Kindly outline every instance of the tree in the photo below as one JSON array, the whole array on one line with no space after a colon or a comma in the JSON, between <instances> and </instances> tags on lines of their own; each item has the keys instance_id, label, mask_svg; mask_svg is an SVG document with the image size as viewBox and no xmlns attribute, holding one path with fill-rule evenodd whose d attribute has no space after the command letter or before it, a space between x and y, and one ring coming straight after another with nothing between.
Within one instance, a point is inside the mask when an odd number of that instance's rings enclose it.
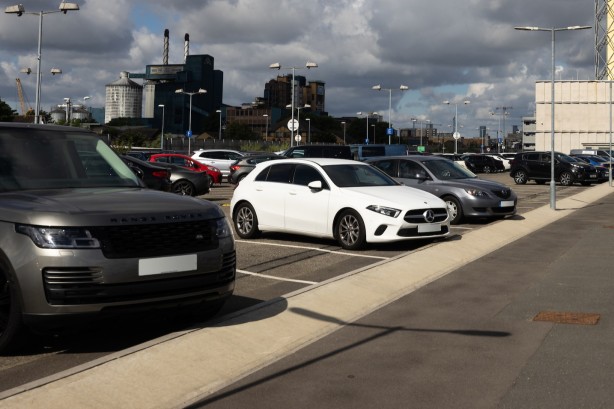
<instances>
[{"instance_id":1,"label":"tree","mask_svg":"<svg viewBox=\"0 0 614 409\"><path fill-rule=\"evenodd\" d=\"M10 107L10 106L0 99L0 122L12 122L17 114L17 111L16 111Z\"/></svg>"},{"instance_id":2,"label":"tree","mask_svg":"<svg viewBox=\"0 0 614 409\"><path fill-rule=\"evenodd\" d=\"M244 140L257 140L261 137L257 133L252 130L248 125L239 123L232 123L225 128L224 135L225 139Z\"/></svg>"}]
</instances>

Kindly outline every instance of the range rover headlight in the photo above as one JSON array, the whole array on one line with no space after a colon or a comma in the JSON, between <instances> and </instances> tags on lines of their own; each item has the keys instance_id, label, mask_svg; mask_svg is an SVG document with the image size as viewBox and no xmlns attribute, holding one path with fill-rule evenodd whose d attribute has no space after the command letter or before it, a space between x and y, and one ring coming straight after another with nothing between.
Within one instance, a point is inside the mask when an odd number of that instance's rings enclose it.
<instances>
[{"instance_id":1,"label":"range rover headlight","mask_svg":"<svg viewBox=\"0 0 614 409\"><path fill-rule=\"evenodd\" d=\"M221 218L216 220L217 225L216 226L216 236L219 238L224 238L228 237L232 235L232 230L228 221L226 218Z\"/></svg>"},{"instance_id":2,"label":"range rover headlight","mask_svg":"<svg viewBox=\"0 0 614 409\"><path fill-rule=\"evenodd\" d=\"M367 207L367 209L383 215L395 218L396 217L400 214L401 210L398 209L381 206L375 205L371 205Z\"/></svg>"},{"instance_id":3,"label":"range rover headlight","mask_svg":"<svg viewBox=\"0 0 614 409\"><path fill-rule=\"evenodd\" d=\"M98 240L92 236L88 229L82 228L60 228L21 225L16 225L16 232L29 236L36 246L43 248L72 249L91 249L100 248L100 244Z\"/></svg>"}]
</instances>

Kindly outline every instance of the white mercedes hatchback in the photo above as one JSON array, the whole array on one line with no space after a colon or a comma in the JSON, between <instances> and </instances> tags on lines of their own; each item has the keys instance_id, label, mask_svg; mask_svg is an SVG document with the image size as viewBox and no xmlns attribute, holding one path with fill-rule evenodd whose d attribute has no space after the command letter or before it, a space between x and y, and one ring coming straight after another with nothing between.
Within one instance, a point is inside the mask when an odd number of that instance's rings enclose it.
<instances>
[{"instance_id":1,"label":"white mercedes hatchback","mask_svg":"<svg viewBox=\"0 0 614 409\"><path fill-rule=\"evenodd\" d=\"M428 239L448 236L450 229L450 220L445 202L429 193L402 185L372 166L353 160L321 158L279 160L260 163L234 190L230 208L236 234L243 239L255 238L261 231L276 231L318 237L334 238L345 249L356 250L368 243L379 243L415 239Z\"/></svg>"}]
</instances>

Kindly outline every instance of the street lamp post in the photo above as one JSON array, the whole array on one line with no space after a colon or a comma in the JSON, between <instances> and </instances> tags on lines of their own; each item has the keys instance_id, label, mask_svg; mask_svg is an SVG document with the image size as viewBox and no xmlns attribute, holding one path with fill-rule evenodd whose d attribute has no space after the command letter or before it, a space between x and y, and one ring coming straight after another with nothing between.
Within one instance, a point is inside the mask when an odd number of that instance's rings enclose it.
<instances>
[{"instance_id":1,"label":"street lamp post","mask_svg":"<svg viewBox=\"0 0 614 409\"><path fill-rule=\"evenodd\" d=\"M160 148L162 152L163 150L164 138L164 134L165 114L165 105L163 104L159 104L158 107L161 107L163 112L162 115L162 124L161 131Z\"/></svg>"},{"instance_id":2,"label":"street lamp post","mask_svg":"<svg viewBox=\"0 0 614 409\"><path fill-rule=\"evenodd\" d=\"M267 114L263 114L263 118L264 116L266 121L265 130L265 141L269 140L268 139L268 131L269 115Z\"/></svg>"},{"instance_id":3,"label":"street lamp post","mask_svg":"<svg viewBox=\"0 0 614 409\"><path fill-rule=\"evenodd\" d=\"M523 26L514 28L517 30L528 31L547 31L551 32L551 114L551 170L550 193L550 205L551 209L556 210L556 195L555 172L555 102L555 51L555 33L558 31L569 31L586 29L590 29L592 26L573 26L557 28L544 28L532 26Z\"/></svg>"},{"instance_id":4,"label":"street lamp post","mask_svg":"<svg viewBox=\"0 0 614 409\"><path fill-rule=\"evenodd\" d=\"M219 115L219 123L218 136L218 140L221 141L222 125L222 111L220 110L216 110L216 114L217 112Z\"/></svg>"},{"instance_id":5,"label":"street lamp post","mask_svg":"<svg viewBox=\"0 0 614 409\"><path fill-rule=\"evenodd\" d=\"M368 113L368 112L362 113L364 112L358 112L357 115L365 115L366 119L366 136L365 143L368 144L369 144L369 115L377 115L377 112Z\"/></svg>"},{"instance_id":6,"label":"street lamp post","mask_svg":"<svg viewBox=\"0 0 614 409\"><path fill-rule=\"evenodd\" d=\"M344 146L346 143L346 123L347 122L343 121L341 123L343 126L343 136Z\"/></svg>"},{"instance_id":7,"label":"street lamp post","mask_svg":"<svg viewBox=\"0 0 614 409\"><path fill-rule=\"evenodd\" d=\"M460 135L458 132L458 103L455 103L455 107L454 126L454 132L453 137L455 141L455 152L453 153L457 154L457 147L458 139L460 139ZM442 103L449 105L451 104L451 102L447 100ZM470 103L469 99L462 102L466 105Z\"/></svg>"},{"instance_id":8,"label":"street lamp post","mask_svg":"<svg viewBox=\"0 0 614 409\"><path fill-rule=\"evenodd\" d=\"M287 104L286 108L296 109L297 111L297 125L295 131L296 131L299 138L301 137L300 132L300 110L302 109L309 108L312 106L309 104L305 104L303 105L305 106L292 108L292 104L288 105Z\"/></svg>"},{"instance_id":9,"label":"street lamp post","mask_svg":"<svg viewBox=\"0 0 614 409\"><path fill-rule=\"evenodd\" d=\"M59 10L32 12L26 12L25 7L21 4L5 7L5 13L10 14L17 14L17 16L21 16L25 14L39 15L38 45L37 58L37 77L35 102L36 110L34 123L40 123L41 87L42 73L41 69L42 49L42 35L43 15L47 14L63 12L65 14L69 11L75 11L79 10L79 6L75 3L69 3L62 1L59 6ZM51 74L54 74L53 69Z\"/></svg>"},{"instance_id":10,"label":"street lamp post","mask_svg":"<svg viewBox=\"0 0 614 409\"><path fill-rule=\"evenodd\" d=\"M295 70L300 69L309 69L318 67L317 63L313 62L307 62L305 67L300 67L294 66L290 67L292 73L291 96L291 123L293 124L290 128L291 132L290 146L293 146L294 135L294 116L295 94ZM275 69L280 70L282 67L280 63L274 63L269 66L270 69Z\"/></svg>"},{"instance_id":11,"label":"street lamp post","mask_svg":"<svg viewBox=\"0 0 614 409\"><path fill-rule=\"evenodd\" d=\"M192 99L193 95L199 94L203 94L207 92L205 89L200 88L198 91L194 92L189 92L185 91L182 89L177 89L174 93L190 95L189 96L189 128L187 134L189 144L188 147L188 155L191 155L191 147L192 129L191 125L192 115Z\"/></svg>"},{"instance_id":12,"label":"street lamp post","mask_svg":"<svg viewBox=\"0 0 614 409\"><path fill-rule=\"evenodd\" d=\"M389 104L388 127L387 131L388 137L388 144L391 144L392 129L391 122L391 102L392 88L382 88L381 85L376 85L372 87L372 89L377 91L386 90L390 91L389 92ZM402 85L398 88L402 91L408 90L408 86Z\"/></svg>"},{"instance_id":13,"label":"street lamp post","mask_svg":"<svg viewBox=\"0 0 614 409\"><path fill-rule=\"evenodd\" d=\"M306 120L308 123L308 142L310 145L311 141L311 133L310 128L311 128L310 124L311 122L311 118L306 118Z\"/></svg>"}]
</instances>

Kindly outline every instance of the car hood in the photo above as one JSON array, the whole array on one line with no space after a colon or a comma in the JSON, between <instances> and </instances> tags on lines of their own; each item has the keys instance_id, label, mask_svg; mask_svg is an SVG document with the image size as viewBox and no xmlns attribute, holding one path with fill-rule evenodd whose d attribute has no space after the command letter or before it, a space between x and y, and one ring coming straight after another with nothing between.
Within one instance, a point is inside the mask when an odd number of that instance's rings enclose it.
<instances>
[{"instance_id":1,"label":"car hood","mask_svg":"<svg viewBox=\"0 0 614 409\"><path fill-rule=\"evenodd\" d=\"M511 190L510 188L503 184L493 181L486 180L477 178L468 178L464 179L460 179L440 180L435 183L461 188L478 188L483 190L492 191Z\"/></svg>"},{"instance_id":2,"label":"car hood","mask_svg":"<svg viewBox=\"0 0 614 409\"><path fill-rule=\"evenodd\" d=\"M201 199L154 190L135 188L99 188L91 189L37 190L30 191L10 192L0 194L0 221L48 226L99 226L147 223L164 223L225 217L219 207Z\"/></svg>"},{"instance_id":3,"label":"car hood","mask_svg":"<svg viewBox=\"0 0 614 409\"><path fill-rule=\"evenodd\" d=\"M405 208L446 207L445 202L436 196L425 191L403 185L396 185L394 186L351 187L344 188L340 188L344 195L352 196L352 199L361 197L364 198L371 197L374 199L372 204L395 206Z\"/></svg>"}]
</instances>

